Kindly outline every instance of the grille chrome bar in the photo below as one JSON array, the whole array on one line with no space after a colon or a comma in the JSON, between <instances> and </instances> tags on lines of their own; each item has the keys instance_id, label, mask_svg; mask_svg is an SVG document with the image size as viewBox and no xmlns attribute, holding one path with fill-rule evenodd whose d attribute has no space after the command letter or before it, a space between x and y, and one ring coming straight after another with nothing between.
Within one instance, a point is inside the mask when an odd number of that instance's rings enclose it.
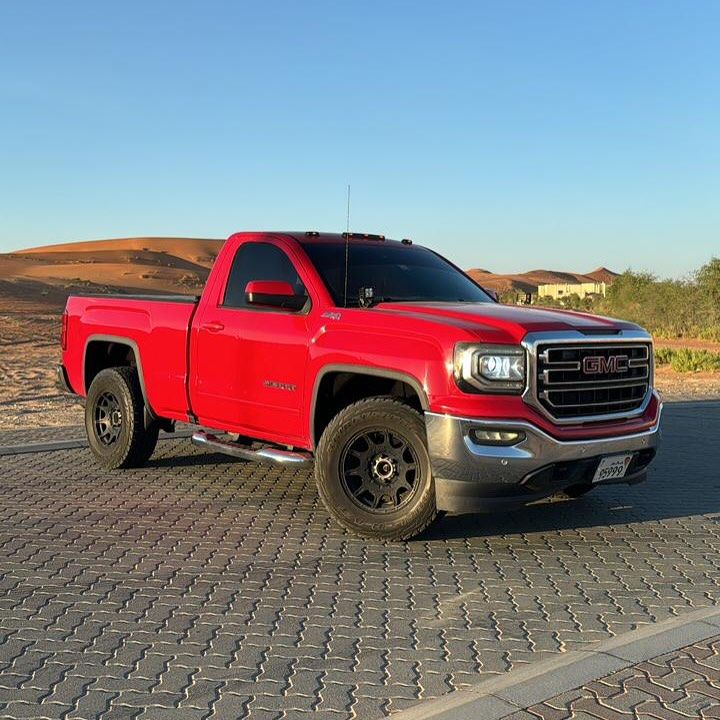
<instances>
[{"instance_id":1,"label":"grille chrome bar","mask_svg":"<svg viewBox=\"0 0 720 720\"><path fill-rule=\"evenodd\" d=\"M647 346L643 343L628 343L621 340L611 344L592 344L588 342L587 345L581 340L576 343L594 351L601 350L617 350L620 345L626 349L640 350L642 354L639 358L644 359L649 358ZM551 360L549 353L553 351L560 351L568 349L567 344L563 344L553 345L551 341L548 341L547 348L538 354L538 358L547 362Z\"/></svg>"},{"instance_id":2,"label":"grille chrome bar","mask_svg":"<svg viewBox=\"0 0 720 720\"><path fill-rule=\"evenodd\" d=\"M628 385L633 384L646 384L649 376L649 367L646 366L638 369L642 371L631 378L620 380L596 380L580 382L576 381L554 381L549 377L549 373L556 370L544 370L538 375L542 380L544 386L552 385L553 389L558 388L558 392L563 387L578 389L608 386L618 386L624 384Z\"/></svg>"},{"instance_id":3,"label":"grille chrome bar","mask_svg":"<svg viewBox=\"0 0 720 720\"><path fill-rule=\"evenodd\" d=\"M560 370L578 371L582 368L580 362L558 362L551 364L554 366L545 370L545 372Z\"/></svg>"},{"instance_id":4,"label":"grille chrome bar","mask_svg":"<svg viewBox=\"0 0 720 720\"><path fill-rule=\"evenodd\" d=\"M586 403L570 403L556 404L551 401L543 394L543 399L546 399L549 404L554 407L563 408L574 408L587 407ZM614 405L631 404L634 402L630 400L615 400L611 401L606 401L601 404L605 405Z\"/></svg>"},{"instance_id":5,"label":"grille chrome bar","mask_svg":"<svg viewBox=\"0 0 720 720\"><path fill-rule=\"evenodd\" d=\"M620 380L607 380L584 382L559 382L549 383L545 382L543 386L547 390L539 390L539 394L546 392L567 392L583 390L602 389L610 389L614 387L622 387L645 386L648 384L648 379L647 374L635 378Z\"/></svg>"}]
</instances>

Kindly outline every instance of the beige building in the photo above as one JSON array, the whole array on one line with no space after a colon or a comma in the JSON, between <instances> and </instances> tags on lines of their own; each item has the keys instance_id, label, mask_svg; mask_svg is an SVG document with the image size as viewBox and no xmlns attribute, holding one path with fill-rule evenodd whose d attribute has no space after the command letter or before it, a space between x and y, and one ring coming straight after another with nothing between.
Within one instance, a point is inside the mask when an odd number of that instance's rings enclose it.
<instances>
[{"instance_id":1,"label":"beige building","mask_svg":"<svg viewBox=\"0 0 720 720\"><path fill-rule=\"evenodd\" d=\"M575 283L544 284L538 286L538 297L551 297L557 300L575 294L582 298L591 295L606 295L606 282L594 282Z\"/></svg>"}]
</instances>

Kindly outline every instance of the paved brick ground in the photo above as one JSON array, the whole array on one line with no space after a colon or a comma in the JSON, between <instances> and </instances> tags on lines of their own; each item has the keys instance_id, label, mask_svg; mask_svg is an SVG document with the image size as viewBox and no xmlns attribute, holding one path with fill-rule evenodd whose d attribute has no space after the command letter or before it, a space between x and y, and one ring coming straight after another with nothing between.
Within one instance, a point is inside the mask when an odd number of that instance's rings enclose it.
<instances>
[{"instance_id":1,"label":"paved brick ground","mask_svg":"<svg viewBox=\"0 0 720 720\"><path fill-rule=\"evenodd\" d=\"M17 430L10 430L0 431L0 447L10 447L32 443L36 443L57 441L75 439L81 439L85 438L84 427L76 425L69 425L67 426L59 426L40 428L33 428Z\"/></svg>"},{"instance_id":2,"label":"paved brick ground","mask_svg":"<svg viewBox=\"0 0 720 720\"><path fill-rule=\"evenodd\" d=\"M181 441L165 441L147 468L105 474L97 470L87 449L0 457L0 718L302 718L312 710L319 718L374 718L526 663L720 600L720 445L707 439L720 437L720 405L672 406L667 412L665 442L652 481L640 486L603 488L579 501L547 503L505 516L448 518L416 542L391 545L362 541L335 528L319 502L309 472L276 470L206 454Z\"/></svg>"},{"instance_id":3,"label":"paved brick ground","mask_svg":"<svg viewBox=\"0 0 720 720\"><path fill-rule=\"evenodd\" d=\"M81 425L59 426L0 431L0 453L5 449L11 449L35 443L48 443L68 441L86 441L85 428ZM161 431L160 435L162 439L176 435L186 435L191 432L192 426L179 423L175 433L171 434Z\"/></svg>"},{"instance_id":4,"label":"paved brick ground","mask_svg":"<svg viewBox=\"0 0 720 720\"><path fill-rule=\"evenodd\" d=\"M675 720L720 718L720 636L638 664L632 668L615 673L575 691L568 692L510 716L506 720L572 720L583 718L590 720L626 720L633 718L644 720L664 719Z\"/></svg>"}]
</instances>

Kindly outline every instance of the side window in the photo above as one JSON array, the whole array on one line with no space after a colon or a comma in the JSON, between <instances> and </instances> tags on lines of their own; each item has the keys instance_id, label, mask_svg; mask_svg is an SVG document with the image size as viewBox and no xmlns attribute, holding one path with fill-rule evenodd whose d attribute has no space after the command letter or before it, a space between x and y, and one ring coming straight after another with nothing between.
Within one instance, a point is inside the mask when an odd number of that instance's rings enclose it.
<instances>
[{"instance_id":1,"label":"side window","mask_svg":"<svg viewBox=\"0 0 720 720\"><path fill-rule=\"evenodd\" d=\"M240 246L234 257L222 304L226 307L239 308L248 307L245 296L245 289L249 281L281 281L289 283L293 288L296 295L307 295L306 289L292 263L285 253L276 246L265 243L248 242Z\"/></svg>"}]
</instances>

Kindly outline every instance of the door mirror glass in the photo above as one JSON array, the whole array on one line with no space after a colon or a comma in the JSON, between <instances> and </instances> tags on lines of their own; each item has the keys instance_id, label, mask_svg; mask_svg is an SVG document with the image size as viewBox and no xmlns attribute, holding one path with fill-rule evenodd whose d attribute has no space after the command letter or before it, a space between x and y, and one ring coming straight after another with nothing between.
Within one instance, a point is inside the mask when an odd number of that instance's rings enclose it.
<instances>
[{"instance_id":1,"label":"door mirror glass","mask_svg":"<svg viewBox=\"0 0 720 720\"><path fill-rule=\"evenodd\" d=\"M296 295L291 284L283 281L270 281L256 280L248 282L245 288L245 297L247 305L262 307L285 309L293 311L299 311L304 307L307 301L307 295Z\"/></svg>"}]
</instances>

